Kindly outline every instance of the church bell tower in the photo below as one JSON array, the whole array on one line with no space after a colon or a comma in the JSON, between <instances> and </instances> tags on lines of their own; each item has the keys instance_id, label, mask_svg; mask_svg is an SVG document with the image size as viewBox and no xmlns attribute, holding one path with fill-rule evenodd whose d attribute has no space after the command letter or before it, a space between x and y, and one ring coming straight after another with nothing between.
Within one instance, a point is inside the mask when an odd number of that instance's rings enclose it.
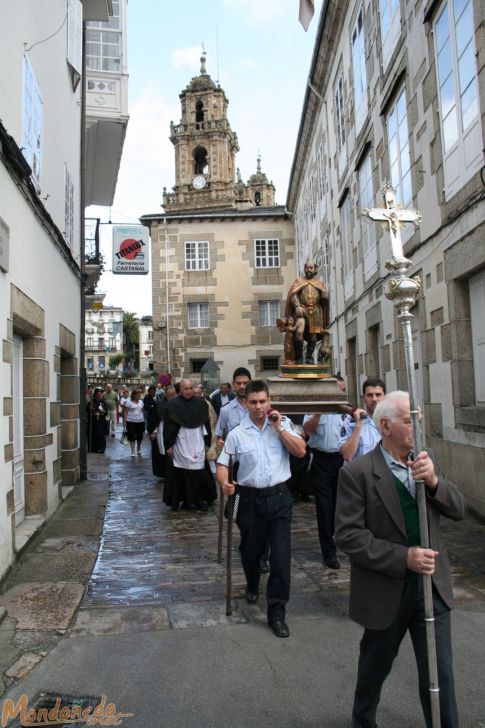
<instances>
[{"instance_id":1,"label":"church bell tower","mask_svg":"<svg viewBox=\"0 0 485 728\"><path fill-rule=\"evenodd\" d=\"M181 106L181 119L179 124L171 123L170 139L175 148L175 185L172 192L163 191L163 203L166 213L195 210L236 208L235 156L239 149L237 136L231 129L227 116L228 100L223 89L211 79L206 70L204 54L201 58L200 75L193 78L184 91L180 94Z\"/></svg>"}]
</instances>

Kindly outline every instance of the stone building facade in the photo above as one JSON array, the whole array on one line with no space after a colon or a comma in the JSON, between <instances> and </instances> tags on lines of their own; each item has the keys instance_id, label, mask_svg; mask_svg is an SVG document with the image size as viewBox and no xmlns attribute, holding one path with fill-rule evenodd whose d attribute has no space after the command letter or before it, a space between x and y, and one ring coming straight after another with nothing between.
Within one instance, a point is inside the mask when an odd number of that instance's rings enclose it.
<instances>
[{"instance_id":1,"label":"stone building facade","mask_svg":"<svg viewBox=\"0 0 485 728\"><path fill-rule=\"evenodd\" d=\"M425 415L424 427L427 444L437 452L445 472L460 485L472 508L485 514L483 475L485 463L485 289L483 122L485 95L483 8L479 0L429 0L423 3L399 0L354 0L347 4L330 0L323 4L290 180L287 208L294 213L297 259L300 264L310 256L318 259L329 285L334 369L346 374L351 398L356 403L365 377L383 376L389 389L408 388L401 328L383 291L388 272L384 264L390 256L390 241L384 227L363 219L360 212L366 207L384 206L380 188L391 180L401 206L419 210L424 217L419 229L407 224L402 231L405 255L414 262L410 274L422 277L422 287L414 311L413 327L418 385Z\"/></svg>"},{"instance_id":2,"label":"stone building facade","mask_svg":"<svg viewBox=\"0 0 485 728\"><path fill-rule=\"evenodd\" d=\"M200 75L193 78L181 95L181 119L179 125L171 124L171 139L175 149L175 185L171 193L164 189L164 214L144 215L140 220L150 228L152 244L153 322L153 352L154 368L158 373L169 372L175 377L197 375L207 358L213 358L221 369L221 380L230 380L236 366L247 366L255 375L275 373L282 357L282 336L275 327L276 319L282 315L286 293L295 276L293 224L285 208L274 204L274 187L261 168L261 158L257 160L257 170L245 184L234 160L239 145L227 117L228 102L224 92L208 75L202 57Z\"/></svg>"}]
</instances>

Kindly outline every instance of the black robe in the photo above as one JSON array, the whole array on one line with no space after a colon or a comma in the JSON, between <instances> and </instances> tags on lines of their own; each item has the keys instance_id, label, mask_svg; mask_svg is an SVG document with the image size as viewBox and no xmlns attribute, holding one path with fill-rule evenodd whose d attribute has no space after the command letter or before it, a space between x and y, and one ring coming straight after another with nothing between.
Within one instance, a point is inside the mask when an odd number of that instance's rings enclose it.
<instances>
[{"instance_id":1,"label":"black robe","mask_svg":"<svg viewBox=\"0 0 485 728\"><path fill-rule=\"evenodd\" d=\"M148 434L151 435L156 429L160 423L161 419L159 414L158 401L150 395L146 395L143 400L146 425ZM159 478L164 478L164 473L163 460L159 449L157 439L152 439L150 436L152 464L152 469L153 475Z\"/></svg>"},{"instance_id":2,"label":"black robe","mask_svg":"<svg viewBox=\"0 0 485 728\"><path fill-rule=\"evenodd\" d=\"M105 422L106 420L106 409L102 400L98 400L93 397L86 405L87 419L86 433L87 435L87 446L88 452L99 453L104 453L106 448Z\"/></svg>"},{"instance_id":3,"label":"black robe","mask_svg":"<svg viewBox=\"0 0 485 728\"><path fill-rule=\"evenodd\" d=\"M211 504L217 497L217 490L214 478L206 458L203 470L191 470L174 467L172 463L166 474L163 501L176 510L182 500L188 507L203 501ZM206 446L210 446L212 436L207 402L203 398L195 397L187 400L179 395L168 401L164 414L164 444L166 451L175 444L181 427L183 426L190 429L205 426L208 434L203 438Z\"/></svg>"}]
</instances>

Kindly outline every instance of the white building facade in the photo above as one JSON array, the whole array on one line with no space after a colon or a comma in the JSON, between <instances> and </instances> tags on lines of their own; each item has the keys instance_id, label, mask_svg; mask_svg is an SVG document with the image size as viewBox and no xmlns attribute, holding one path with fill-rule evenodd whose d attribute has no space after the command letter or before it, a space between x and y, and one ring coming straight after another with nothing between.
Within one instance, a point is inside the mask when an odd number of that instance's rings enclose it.
<instances>
[{"instance_id":1,"label":"white building facade","mask_svg":"<svg viewBox=\"0 0 485 728\"><path fill-rule=\"evenodd\" d=\"M0 279L1 378L0 455L0 579L20 549L36 529L49 518L61 500L63 487L72 487L79 479L80 334L83 288L81 281L83 247L81 235L83 211L81 207L82 43L83 20L108 20L112 0L28 0L18 3L0 0ZM110 171L115 180L119 164L119 151L116 169Z\"/></svg>"},{"instance_id":2,"label":"white building facade","mask_svg":"<svg viewBox=\"0 0 485 728\"><path fill-rule=\"evenodd\" d=\"M154 369L153 348L153 322L151 316L144 316L140 318L139 327L139 373L148 373Z\"/></svg>"},{"instance_id":3,"label":"white building facade","mask_svg":"<svg viewBox=\"0 0 485 728\"><path fill-rule=\"evenodd\" d=\"M424 3L395 0L354 0L350 3L324 2L312 62L291 175L287 206L294 213L298 267L310 258L317 259L330 289L330 330L332 337L334 371L340 370L347 377L350 396L357 404L363 380L370 375L384 378L388 390L407 387L402 334L391 303L384 297L384 285L389 275L384 262L391 257L389 236L384 227L361 218L361 209L384 205L380 188L391 180L400 206L418 209L424 217L419 229L409 225L401 230L405 255L414 261L410 274L422 277L422 287L414 312L415 357L420 398L424 404L426 441L437 453L445 473L459 484L473 509L485 514L485 492L482 475L485 465L485 283L483 129L484 95L482 6L479 0L430 0Z\"/></svg>"},{"instance_id":4,"label":"white building facade","mask_svg":"<svg viewBox=\"0 0 485 728\"><path fill-rule=\"evenodd\" d=\"M111 361L113 357L117 357L123 353L123 309L119 307L106 306L97 310L87 309L85 315L86 321L85 330L86 342L85 347L86 369L88 377L104 375L109 373L122 372L123 365L122 360L115 364Z\"/></svg>"}]
</instances>

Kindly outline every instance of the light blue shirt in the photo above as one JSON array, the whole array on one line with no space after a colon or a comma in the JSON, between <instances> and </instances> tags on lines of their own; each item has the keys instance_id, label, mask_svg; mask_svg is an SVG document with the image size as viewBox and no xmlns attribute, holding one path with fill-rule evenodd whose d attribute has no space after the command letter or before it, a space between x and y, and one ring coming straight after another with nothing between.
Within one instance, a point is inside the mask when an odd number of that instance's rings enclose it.
<instances>
[{"instance_id":1,"label":"light blue shirt","mask_svg":"<svg viewBox=\"0 0 485 728\"><path fill-rule=\"evenodd\" d=\"M223 407L220 412L215 431L215 435L218 437L223 437L230 430L234 427L239 424L242 419L247 413L247 409L239 403L238 398L236 397Z\"/></svg>"},{"instance_id":2,"label":"light blue shirt","mask_svg":"<svg viewBox=\"0 0 485 728\"><path fill-rule=\"evenodd\" d=\"M343 423L343 419L346 415L330 414L325 414L320 416L319 422L315 431L309 438L308 442L308 446L319 451L331 453L339 452L340 448L339 446L341 430ZM304 424L311 419L312 415L305 415L303 423Z\"/></svg>"},{"instance_id":3,"label":"light blue shirt","mask_svg":"<svg viewBox=\"0 0 485 728\"><path fill-rule=\"evenodd\" d=\"M237 481L240 486L247 486L263 488L270 487L289 480L291 475L289 461L289 452L281 441L279 434L266 419L261 430L253 423L248 415L242 420L240 424L230 431L225 442L225 445L218 459L218 464L228 466L230 453L234 456L235 461L239 462ZM281 423L285 430L295 437L301 437L293 428L290 420L284 416Z\"/></svg>"},{"instance_id":4,"label":"light blue shirt","mask_svg":"<svg viewBox=\"0 0 485 728\"><path fill-rule=\"evenodd\" d=\"M381 451L383 456L393 475L398 478L408 491L415 499L416 496L416 488L415 481L412 476L411 468L400 461L395 460L381 445ZM408 456L411 457L411 452Z\"/></svg>"},{"instance_id":5,"label":"light blue shirt","mask_svg":"<svg viewBox=\"0 0 485 728\"><path fill-rule=\"evenodd\" d=\"M353 459L354 460L370 451L374 449L381 439L381 436L372 418L368 415L366 419L363 420L358 447ZM351 417L346 416L341 429L341 434L339 442L339 450L347 442L355 428L355 422Z\"/></svg>"}]
</instances>

